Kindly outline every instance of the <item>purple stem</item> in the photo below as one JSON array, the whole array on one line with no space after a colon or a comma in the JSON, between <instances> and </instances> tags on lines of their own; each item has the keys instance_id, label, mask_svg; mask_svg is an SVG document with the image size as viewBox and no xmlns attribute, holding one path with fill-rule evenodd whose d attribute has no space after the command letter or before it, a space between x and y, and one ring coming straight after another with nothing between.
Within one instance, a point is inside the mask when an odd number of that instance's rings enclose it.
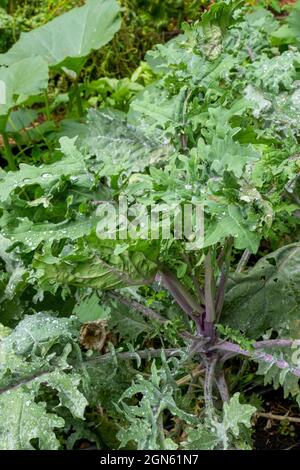
<instances>
[{"instance_id":1,"label":"purple stem","mask_svg":"<svg viewBox=\"0 0 300 470\"><path fill-rule=\"evenodd\" d=\"M225 264L222 269L219 286L218 287L216 305L217 323L219 320L220 316L223 306L225 296L225 292L228 276L228 268Z\"/></svg>"},{"instance_id":2,"label":"purple stem","mask_svg":"<svg viewBox=\"0 0 300 470\"><path fill-rule=\"evenodd\" d=\"M226 242L223 251L222 263L218 265L221 267L221 273L220 280L217 292L216 301L216 321L219 322L219 321L223 307L224 301L230 266L230 259L233 243L233 239L229 238Z\"/></svg>"},{"instance_id":3,"label":"purple stem","mask_svg":"<svg viewBox=\"0 0 300 470\"><path fill-rule=\"evenodd\" d=\"M284 339L272 339L274 340L269 340L259 341L254 343L253 346L256 349L274 347L283 347L296 346L300 346L300 340Z\"/></svg>"},{"instance_id":4,"label":"purple stem","mask_svg":"<svg viewBox=\"0 0 300 470\"><path fill-rule=\"evenodd\" d=\"M126 298L119 294L115 292L109 292L108 291L107 296L129 307L137 311L138 311L145 316L155 320L161 323L165 323L167 320L158 313L153 310L150 308L145 306L134 300Z\"/></svg>"},{"instance_id":5,"label":"purple stem","mask_svg":"<svg viewBox=\"0 0 300 470\"><path fill-rule=\"evenodd\" d=\"M205 336L210 337L213 341L215 334L214 324L215 316L215 312L214 289L215 284L214 282L214 278L212 262L211 251L209 251L205 258L205 309L204 328L203 328Z\"/></svg>"},{"instance_id":6,"label":"purple stem","mask_svg":"<svg viewBox=\"0 0 300 470\"><path fill-rule=\"evenodd\" d=\"M267 363L276 365L279 369L284 369L288 368L291 373L296 376L300 378L300 369L293 367L291 367L289 363L285 360L276 358L272 355L263 352L255 351L252 352L241 348L241 347L236 344L229 342L225 341L225 342L213 346L210 350L215 350L215 349L242 355L251 358L255 360L260 360Z\"/></svg>"},{"instance_id":7,"label":"purple stem","mask_svg":"<svg viewBox=\"0 0 300 470\"><path fill-rule=\"evenodd\" d=\"M213 384L215 376L215 370L217 362L217 358L216 356L211 358L207 358L206 365L206 371L204 385L204 395L205 405L208 413L210 413L213 408L213 395L212 397Z\"/></svg>"},{"instance_id":8,"label":"purple stem","mask_svg":"<svg viewBox=\"0 0 300 470\"><path fill-rule=\"evenodd\" d=\"M229 393L225 377L224 372L222 369L216 376L215 378L216 384L222 400L224 402L228 402L229 400Z\"/></svg>"},{"instance_id":9,"label":"purple stem","mask_svg":"<svg viewBox=\"0 0 300 470\"><path fill-rule=\"evenodd\" d=\"M214 280L212 262L211 256L211 252L209 251L205 259L205 313L206 311L205 318L206 322L210 322L212 323L215 319L215 315L214 294L213 292L214 288Z\"/></svg>"},{"instance_id":10,"label":"purple stem","mask_svg":"<svg viewBox=\"0 0 300 470\"><path fill-rule=\"evenodd\" d=\"M199 320L196 315L203 315L204 309L177 279L174 274L169 271L160 272L162 282L164 286L171 294L176 301L185 313L198 325L199 324Z\"/></svg>"},{"instance_id":11,"label":"purple stem","mask_svg":"<svg viewBox=\"0 0 300 470\"><path fill-rule=\"evenodd\" d=\"M251 252L247 249L246 249L243 254L238 264L236 269L236 273L241 273L245 268L248 262L251 255Z\"/></svg>"},{"instance_id":12,"label":"purple stem","mask_svg":"<svg viewBox=\"0 0 300 470\"><path fill-rule=\"evenodd\" d=\"M193 273L193 269L189 258L185 253L183 256L183 257L188 266L190 275L194 285L195 292L200 303L201 302L203 304L205 303L204 296L204 292L199 283L196 277Z\"/></svg>"}]
</instances>

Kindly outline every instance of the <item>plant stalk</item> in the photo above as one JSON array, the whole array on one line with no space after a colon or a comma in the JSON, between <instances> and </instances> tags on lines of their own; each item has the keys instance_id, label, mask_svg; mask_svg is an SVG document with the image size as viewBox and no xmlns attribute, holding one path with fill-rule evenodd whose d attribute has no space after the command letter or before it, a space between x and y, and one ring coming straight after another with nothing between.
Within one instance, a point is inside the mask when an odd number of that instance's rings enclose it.
<instances>
[{"instance_id":1,"label":"plant stalk","mask_svg":"<svg viewBox=\"0 0 300 470\"><path fill-rule=\"evenodd\" d=\"M163 354L167 357L180 357L185 350L179 348L173 349L155 349L143 350L135 352L125 352L117 353L117 357L124 360L136 360L138 355L142 359L149 360L152 358L159 358ZM53 367L35 374L29 376L6 387L0 388L0 395L9 391L28 384L33 381L37 378L50 373L55 370L55 365ZM112 353L107 353L102 355L101 355L82 361L82 365L89 364L95 364L104 362L112 358Z\"/></svg>"},{"instance_id":2,"label":"plant stalk","mask_svg":"<svg viewBox=\"0 0 300 470\"><path fill-rule=\"evenodd\" d=\"M216 375L215 379L218 390L220 394L221 398L223 402L228 402L229 400L229 394L228 387L226 382L225 375L223 370L219 370L221 371L217 374Z\"/></svg>"},{"instance_id":3,"label":"plant stalk","mask_svg":"<svg viewBox=\"0 0 300 470\"><path fill-rule=\"evenodd\" d=\"M219 321L223 307L225 296L226 289L228 278L230 267L230 259L233 243L233 239L228 239L225 245L224 250L224 255L222 264L220 280L217 292L216 299L216 321L219 322Z\"/></svg>"},{"instance_id":4,"label":"plant stalk","mask_svg":"<svg viewBox=\"0 0 300 470\"><path fill-rule=\"evenodd\" d=\"M114 292L109 292L108 291L107 296L118 302L122 303L122 304L139 312L145 316L161 323L166 323L167 319L166 319L158 313L152 309L134 300L126 298L119 294Z\"/></svg>"},{"instance_id":5,"label":"plant stalk","mask_svg":"<svg viewBox=\"0 0 300 470\"><path fill-rule=\"evenodd\" d=\"M215 301L214 296L215 286L215 282L213 270L211 250L210 249L205 258L205 307L204 330L204 335L211 338L212 342L215 335L214 320L215 322Z\"/></svg>"},{"instance_id":6,"label":"plant stalk","mask_svg":"<svg viewBox=\"0 0 300 470\"><path fill-rule=\"evenodd\" d=\"M160 272L161 276L162 282L165 287L171 294L176 301L185 313L193 320L197 323L197 319L195 315L200 315L205 311L202 307L196 300L178 280L170 271L165 270Z\"/></svg>"},{"instance_id":7,"label":"plant stalk","mask_svg":"<svg viewBox=\"0 0 300 470\"><path fill-rule=\"evenodd\" d=\"M205 405L208 415L211 416L213 412L214 407L213 402L213 385L215 378L215 370L217 362L217 357L215 356L207 358L206 363L206 371L204 385L204 395Z\"/></svg>"},{"instance_id":8,"label":"plant stalk","mask_svg":"<svg viewBox=\"0 0 300 470\"><path fill-rule=\"evenodd\" d=\"M279 359L274 356L270 354L255 350L251 351L243 349L238 345L230 342L225 341L210 348L211 351L216 350L234 353L234 354L238 355L242 355L250 358L254 360L262 361L267 363L276 365L280 369L288 369L290 373L300 378L300 369L296 367L291 367L289 363L283 359Z\"/></svg>"},{"instance_id":9,"label":"plant stalk","mask_svg":"<svg viewBox=\"0 0 300 470\"><path fill-rule=\"evenodd\" d=\"M165 442L164 428L163 417L163 411L161 411L158 416L157 420L158 432L158 438L161 449L161 450L165 450L166 449Z\"/></svg>"},{"instance_id":10,"label":"plant stalk","mask_svg":"<svg viewBox=\"0 0 300 470\"><path fill-rule=\"evenodd\" d=\"M215 315L214 294L214 279L212 261L211 251L209 251L205 259L205 312L206 310L205 318L206 322L213 323L215 319Z\"/></svg>"},{"instance_id":11,"label":"plant stalk","mask_svg":"<svg viewBox=\"0 0 300 470\"><path fill-rule=\"evenodd\" d=\"M51 121L51 117L50 106L49 99L47 91L46 91L44 95L45 99L45 104L47 120L50 121Z\"/></svg>"},{"instance_id":12,"label":"plant stalk","mask_svg":"<svg viewBox=\"0 0 300 470\"><path fill-rule=\"evenodd\" d=\"M247 249L246 249L243 254L238 264L236 269L236 273L241 273L245 268L248 262L251 255L251 252Z\"/></svg>"},{"instance_id":13,"label":"plant stalk","mask_svg":"<svg viewBox=\"0 0 300 470\"><path fill-rule=\"evenodd\" d=\"M78 115L80 118L84 115L82 103L81 99L80 92L78 84L78 79L74 80L74 90L77 106Z\"/></svg>"},{"instance_id":14,"label":"plant stalk","mask_svg":"<svg viewBox=\"0 0 300 470\"><path fill-rule=\"evenodd\" d=\"M5 153L5 157L7 161L9 168L11 171L15 171L17 170L17 166L16 166L13 154L11 150L11 146L10 146L7 134L5 131L2 131L2 135Z\"/></svg>"}]
</instances>

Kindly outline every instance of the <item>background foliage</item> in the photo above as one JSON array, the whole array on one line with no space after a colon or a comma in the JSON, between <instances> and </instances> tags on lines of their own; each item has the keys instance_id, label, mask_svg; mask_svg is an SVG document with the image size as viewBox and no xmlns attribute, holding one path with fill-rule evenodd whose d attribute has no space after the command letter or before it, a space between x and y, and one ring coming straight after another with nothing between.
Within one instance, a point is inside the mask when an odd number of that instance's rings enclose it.
<instances>
[{"instance_id":1,"label":"background foliage","mask_svg":"<svg viewBox=\"0 0 300 470\"><path fill-rule=\"evenodd\" d=\"M99 448L174 449L250 449L253 445L253 427L266 403L262 392L268 384L282 392L291 411L300 403L298 351L300 303L299 290L299 149L300 57L299 2L288 17L291 7L287 2L226 0L217 2L181 1L120 1L122 22L118 22L118 5L111 0L98 1L117 15L95 15L96 0L88 0L84 10L93 14L78 14L79 1L44 2L2 1L0 78L9 84L7 104L0 107L2 166L0 173L0 448L5 449L72 449L94 445ZM117 203L119 194L125 194L131 203L181 205L188 202L204 204L206 227L204 244L189 252L186 240L148 240L132 236L125 240L101 240L95 235L99 214L106 203ZM74 51L74 29L68 27L71 16L87 21L83 43ZM67 46L62 50L56 26L61 22ZM42 47L51 36L51 50Z\"/></svg>"}]
</instances>

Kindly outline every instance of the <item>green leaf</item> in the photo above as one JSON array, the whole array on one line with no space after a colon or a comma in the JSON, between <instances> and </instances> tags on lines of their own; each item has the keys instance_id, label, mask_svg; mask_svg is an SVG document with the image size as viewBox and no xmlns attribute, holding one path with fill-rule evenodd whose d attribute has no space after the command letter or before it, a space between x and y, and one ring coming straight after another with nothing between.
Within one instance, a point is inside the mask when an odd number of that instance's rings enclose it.
<instances>
[{"instance_id":1,"label":"green leaf","mask_svg":"<svg viewBox=\"0 0 300 470\"><path fill-rule=\"evenodd\" d=\"M293 33L296 37L299 44L300 44L300 1L298 1L291 11L291 13L288 18L288 23Z\"/></svg>"},{"instance_id":2,"label":"green leaf","mask_svg":"<svg viewBox=\"0 0 300 470\"><path fill-rule=\"evenodd\" d=\"M222 1L219 1L212 4L210 9L202 16L202 24L206 27L213 25L218 25L222 31L224 33L229 26L234 22L234 15L235 11L243 5L244 1L242 0L226 0Z\"/></svg>"},{"instance_id":3,"label":"green leaf","mask_svg":"<svg viewBox=\"0 0 300 470\"><path fill-rule=\"evenodd\" d=\"M78 74L85 61L85 59L92 50L97 50L109 42L120 27L119 8L118 3L114 0L88 0L83 7L75 8L68 12L55 18L48 23L27 33L22 33L20 38L12 48L7 53L0 55L0 63L8 65L9 64L17 63L22 59L40 55L50 66L62 69L70 70Z\"/></svg>"},{"instance_id":4,"label":"green leaf","mask_svg":"<svg viewBox=\"0 0 300 470\"><path fill-rule=\"evenodd\" d=\"M37 167L32 165L24 164L20 164L20 169L16 172L0 173L0 202L5 202L14 190L27 186L37 184L44 189L51 187L54 183L58 181L62 175L69 175L75 177L85 172L85 163L82 155L75 146L76 138L71 139L64 137L60 139L61 150L66 156L61 160L49 165L41 165Z\"/></svg>"},{"instance_id":5,"label":"green leaf","mask_svg":"<svg viewBox=\"0 0 300 470\"><path fill-rule=\"evenodd\" d=\"M63 338L68 341L70 341L78 335L78 321L75 317L59 319L44 313L40 312L34 315L28 315L22 320L5 340L1 344L1 352L12 350L18 355L23 356L33 354L31 353L40 351L42 354L46 354L55 343Z\"/></svg>"},{"instance_id":6,"label":"green leaf","mask_svg":"<svg viewBox=\"0 0 300 470\"><path fill-rule=\"evenodd\" d=\"M94 292L91 296L87 297L80 301L80 303L74 307L73 314L77 316L82 323L89 322L106 319L110 317L110 308L105 308L99 303L100 301L98 295Z\"/></svg>"},{"instance_id":7,"label":"green leaf","mask_svg":"<svg viewBox=\"0 0 300 470\"><path fill-rule=\"evenodd\" d=\"M11 332L10 328L6 327L0 323L0 341L11 333Z\"/></svg>"},{"instance_id":8,"label":"green leaf","mask_svg":"<svg viewBox=\"0 0 300 470\"><path fill-rule=\"evenodd\" d=\"M187 441L183 443L183 448L190 450L204 450L221 449L226 450L229 448L239 448L240 444L238 439L242 437L245 428L247 429L251 428L251 420L252 416L257 409L251 405L245 404L241 404L239 400L240 393L235 393L226 404L225 401L223 408L223 414L221 418L214 412L212 416L208 416L195 428L188 428L187 433Z\"/></svg>"},{"instance_id":9,"label":"green leaf","mask_svg":"<svg viewBox=\"0 0 300 470\"><path fill-rule=\"evenodd\" d=\"M300 407L300 396L299 377L296 376L289 370L296 367L299 367L299 346L295 345L290 347L280 348L272 347L272 355L275 359L284 360L290 365L283 369L279 369L275 363L268 363L258 360L258 367L257 374L263 376L264 384L267 385L272 385L275 390L282 386L284 393L284 398L288 398L290 396L296 399ZM269 348L265 352L270 352Z\"/></svg>"},{"instance_id":10,"label":"green leaf","mask_svg":"<svg viewBox=\"0 0 300 470\"><path fill-rule=\"evenodd\" d=\"M226 207L215 222L210 225L205 238L204 247L214 245L228 237L234 237L234 244L237 249L248 249L254 253L257 251L260 241L260 237L258 233L251 231L242 215L241 209L237 206L229 205L227 209Z\"/></svg>"},{"instance_id":11,"label":"green leaf","mask_svg":"<svg viewBox=\"0 0 300 470\"><path fill-rule=\"evenodd\" d=\"M127 124L124 116L112 111L102 111L102 112L91 110L88 115L87 123L88 125L88 132L85 138L80 141L83 148L96 157L101 176L107 176L118 175L122 173L129 175L134 172L139 172L152 165L166 161L169 154L173 149L168 140L164 137L160 136L158 132L154 135L149 136L145 133L144 129Z\"/></svg>"},{"instance_id":12,"label":"green leaf","mask_svg":"<svg viewBox=\"0 0 300 470\"><path fill-rule=\"evenodd\" d=\"M0 430L0 450L34 450L31 441L38 439L40 450L55 450L59 448L60 444L54 433L54 428L63 428L64 424L64 419L46 411L46 403L36 403L33 391L25 388L19 388L0 395L0 411L1 415Z\"/></svg>"},{"instance_id":13,"label":"green leaf","mask_svg":"<svg viewBox=\"0 0 300 470\"><path fill-rule=\"evenodd\" d=\"M173 392L174 384L172 384L170 379L171 373L168 363L162 355L163 366L159 371L153 361L151 368L151 377L146 379L141 376L137 376L136 381L125 391L120 400L121 406L119 410L125 417L129 423L129 426L120 430L118 436L121 448L131 441L136 442L138 450L152 450L170 448L176 448L175 443L167 439L161 434L159 421L164 410L169 410L173 416L177 416L181 419L191 423L196 423L197 419L179 408L174 399ZM125 399L131 398L138 394L142 396L138 405L129 406L125 401Z\"/></svg>"},{"instance_id":14,"label":"green leaf","mask_svg":"<svg viewBox=\"0 0 300 470\"><path fill-rule=\"evenodd\" d=\"M25 128L30 126L34 120L38 118L38 112L32 109L19 109L11 112L8 121L6 129L6 132L14 133L18 133L21 130L25 129Z\"/></svg>"},{"instance_id":15,"label":"green leaf","mask_svg":"<svg viewBox=\"0 0 300 470\"><path fill-rule=\"evenodd\" d=\"M87 254L82 253L80 245L78 252L64 257L54 257L48 254L42 255L37 254L33 263L39 283L45 289L55 290L58 285L73 285L79 287L91 287L95 289L107 290L136 285L152 283L158 268L157 265L158 248L157 244L147 246L144 242L139 242L128 250L117 256L113 254L114 248L114 241L109 244L100 243L97 250L93 249Z\"/></svg>"},{"instance_id":16,"label":"green leaf","mask_svg":"<svg viewBox=\"0 0 300 470\"><path fill-rule=\"evenodd\" d=\"M235 437L238 437L240 433L240 425L244 425L245 427L250 428L251 426L251 420L252 416L257 409L251 405L245 404L240 404L239 398L241 393L235 393L231 398L228 403L224 403L223 412L223 424L226 431L231 431Z\"/></svg>"},{"instance_id":17,"label":"green leaf","mask_svg":"<svg viewBox=\"0 0 300 470\"><path fill-rule=\"evenodd\" d=\"M205 428L204 424L200 424L197 428L187 428L187 440L182 447L186 450L211 450L215 449L218 443L218 438L215 432L212 430Z\"/></svg>"},{"instance_id":18,"label":"green leaf","mask_svg":"<svg viewBox=\"0 0 300 470\"><path fill-rule=\"evenodd\" d=\"M125 360L118 358L112 350L112 354L107 355L105 361L97 361L97 357L93 362L93 356L90 361L85 362L90 381L87 396L90 406L98 406L100 402L107 412L108 416L113 417L118 421L120 417L116 405L124 392L130 385L135 375L132 365ZM105 435L108 430L104 428L103 438L105 443L108 436ZM115 438L114 448L118 447L119 442ZM110 426L113 426L112 421Z\"/></svg>"},{"instance_id":19,"label":"green leaf","mask_svg":"<svg viewBox=\"0 0 300 470\"><path fill-rule=\"evenodd\" d=\"M297 66L299 66L300 60L300 54L296 51L284 51L281 55L270 58L266 55L261 55L259 60L255 61L252 65L249 71L249 78L256 82L262 89L270 92L276 94L283 89L286 90L292 90L294 87L294 82L297 77Z\"/></svg>"},{"instance_id":20,"label":"green leaf","mask_svg":"<svg viewBox=\"0 0 300 470\"><path fill-rule=\"evenodd\" d=\"M84 415L85 409L88 403L85 397L78 389L81 382L81 376L78 374L67 374L57 370L53 372L48 374L43 377L42 381L47 383L47 387L50 387L58 392L58 396L60 400L60 406L63 406L69 409L73 416L73 417L77 418L84 419Z\"/></svg>"},{"instance_id":21,"label":"green leaf","mask_svg":"<svg viewBox=\"0 0 300 470\"><path fill-rule=\"evenodd\" d=\"M116 308L112 308L111 314L111 318L109 322L109 328L112 329L114 328L123 338L133 341L137 339L139 335L143 334L144 337L153 331L150 324L146 322L143 316L134 310L129 309L125 306L119 303L118 303Z\"/></svg>"},{"instance_id":22,"label":"green leaf","mask_svg":"<svg viewBox=\"0 0 300 470\"><path fill-rule=\"evenodd\" d=\"M41 93L48 85L48 66L41 56L24 58L8 67L0 67L0 80L4 85L4 102L0 106L0 116L7 116L12 108L25 102L29 96ZM5 130L5 126L3 126L1 119L1 126L0 130Z\"/></svg>"},{"instance_id":23,"label":"green leaf","mask_svg":"<svg viewBox=\"0 0 300 470\"><path fill-rule=\"evenodd\" d=\"M65 422L59 414L62 409L67 410L74 418L83 420L85 409L88 403L83 393L79 390L84 378L81 361L78 356L79 352L75 340L78 336L78 324L75 318L57 318L41 313L25 317L9 335L1 339L0 344L0 410L1 414L0 433L0 448L8 450L26 450L35 448L51 450L60 448L60 443L55 434L55 428L64 428ZM79 364L75 363L72 357L72 366L67 362L74 351ZM54 398L57 393L58 403Z\"/></svg>"},{"instance_id":24,"label":"green leaf","mask_svg":"<svg viewBox=\"0 0 300 470\"><path fill-rule=\"evenodd\" d=\"M298 287L300 280L300 243L295 243L283 247L259 260L255 266L245 273L231 275L225 299L224 309L222 315L222 321L232 327L243 331L249 338L257 338L271 328L283 332L294 338L299 337L300 313L300 300Z\"/></svg>"},{"instance_id":25,"label":"green leaf","mask_svg":"<svg viewBox=\"0 0 300 470\"><path fill-rule=\"evenodd\" d=\"M294 28L290 27L292 26L288 24L282 24L277 30L272 33L271 38L272 45L277 46L294 44L296 41L296 36Z\"/></svg>"},{"instance_id":26,"label":"green leaf","mask_svg":"<svg viewBox=\"0 0 300 470\"><path fill-rule=\"evenodd\" d=\"M246 165L252 162L258 161L260 157L260 153L256 151L254 147L250 145L246 146L233 141L228 135L224 139L214 138L207 155L207 159L211 164L211 169L220 175L224 172L224 170L232 171L237 178L241 177Z\"/></svg>"},{"instance_id":27,"label":"green leaf","mask_svg":"<svg viewBox=\"0 0 300 470\"><path fill-rule=\"evenodd\" d=\"M155 128L164 129L173 123L177 123L180 119L180 113L179 113L182 102L186 94L184 89L177 96L169 96L167 92L154 85L150 85L142 92L137 95L130 105L129 120L132 123L137 126L141 119L151 128Z\"/></svg>"},{"instance_id":28,"label":"green leaf","mask_svg":"<svg viewBox=\"0 0 300 470\"><path fill-rule=\"evenodd\" d=\"M10 239L12 243L20 242L24 245L25 250L32 251L41 243L46 241L49 243L63 239L75 240L91 233L96 226L98 220L95 215L88 217L84 215L78 215L77 220L66 220L57 224L48 223L48 222L38 224L26 218L17 221L19 222L17 227L9 224L14 222L14 217L4 217L0 221L0 226L4 224L3 234Z\"/></svg>"}]
</instances>

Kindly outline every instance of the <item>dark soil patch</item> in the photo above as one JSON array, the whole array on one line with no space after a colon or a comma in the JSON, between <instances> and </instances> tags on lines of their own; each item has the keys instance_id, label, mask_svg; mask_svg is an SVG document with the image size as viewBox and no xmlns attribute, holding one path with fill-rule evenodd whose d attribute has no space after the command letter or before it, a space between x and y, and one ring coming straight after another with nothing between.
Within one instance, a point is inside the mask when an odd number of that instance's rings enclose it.
<instances>
[{"instance_id":1,"label":"dark soil patch","mask_svg":"<svg viewBox=\"0 0 300 470\"><path fill-rule=\"evenodd\" d=\"M272 418L258 417L256 422L255 431L253 435L254 447L257 450L300 450L300 423L289 422L288 419L281 421ZM300 418L300 410L295 401L283 398L281 391L270 391L264 397L264 413L271 413L278 416L284 416Z\"/></svg>"}]
</instances>

